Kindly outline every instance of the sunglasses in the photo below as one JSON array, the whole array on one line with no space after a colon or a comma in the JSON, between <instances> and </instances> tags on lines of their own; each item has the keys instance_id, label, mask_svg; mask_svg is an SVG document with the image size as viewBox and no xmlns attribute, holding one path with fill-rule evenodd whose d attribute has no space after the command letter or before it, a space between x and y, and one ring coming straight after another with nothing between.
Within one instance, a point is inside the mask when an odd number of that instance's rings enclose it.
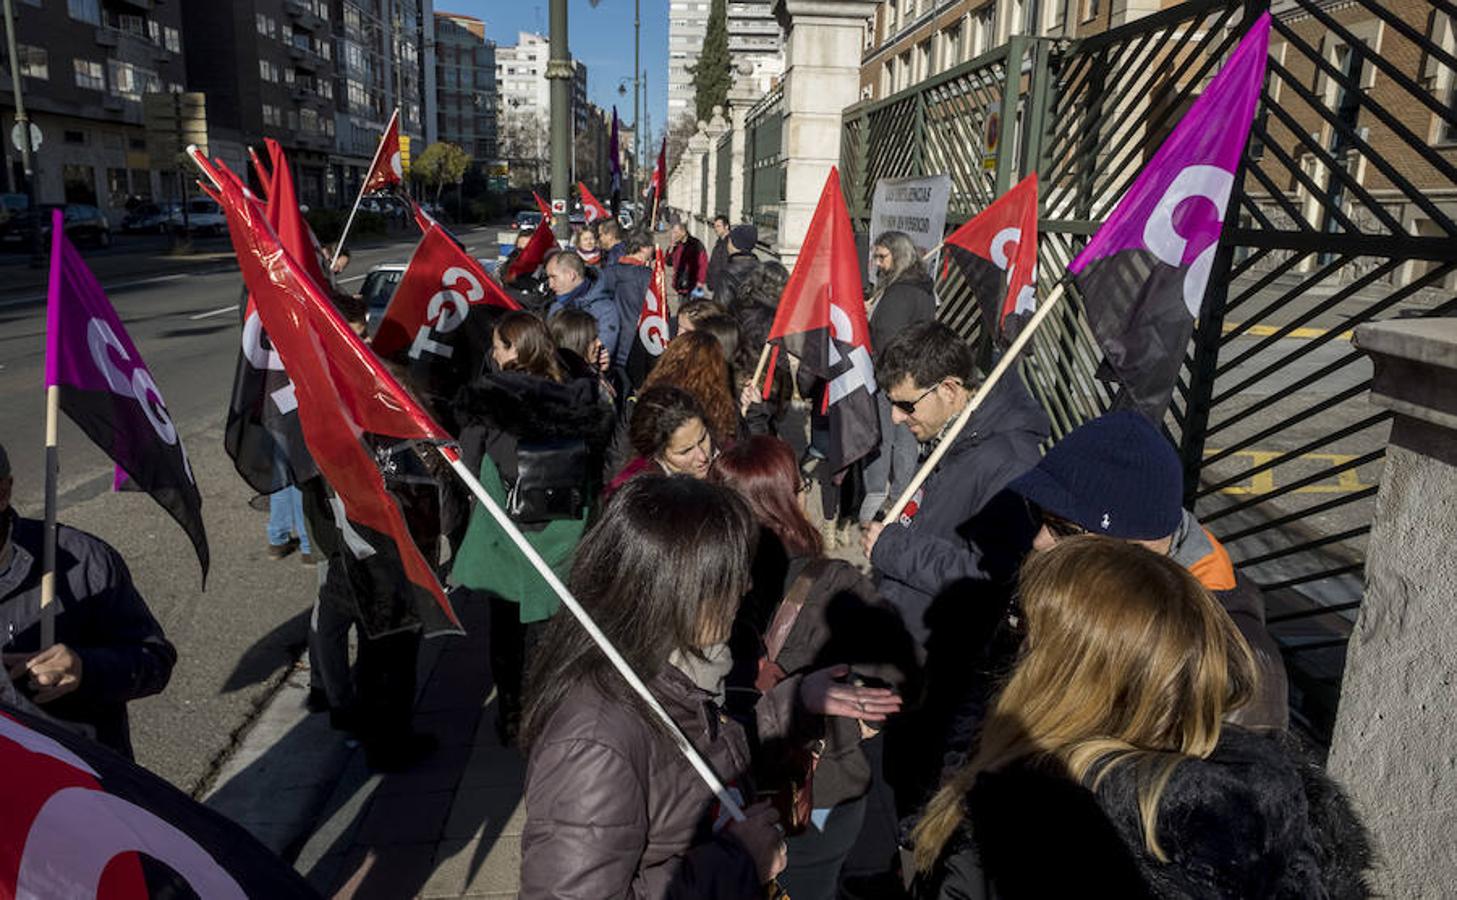
<instances>
[{"instance_id":1,"label":"sunglasses","mask_svg":"<svg viewBox=\"0 0 1457 900\"><path fill-rule=\"evenodd\" d=\"M1028 505L1034 521L1039 521L1054 538L1069 538L1088 533L1087 529L1069 520L1049 512L1034 504L1029 501Z\"/></svg>"},{"instance_id":2,"label":"sunglasses","mask_svg":"<svg viewBox=\"0 0 1457 900\"><path fill-rule=\"evenodd\" d=\"M914 401L896 400L889 400L892 406L906 415L911 416L916 414L918 404L927 396L933 392L940 386L941 382L936 383L922 393Z\"/></svg>"}]
</instances>

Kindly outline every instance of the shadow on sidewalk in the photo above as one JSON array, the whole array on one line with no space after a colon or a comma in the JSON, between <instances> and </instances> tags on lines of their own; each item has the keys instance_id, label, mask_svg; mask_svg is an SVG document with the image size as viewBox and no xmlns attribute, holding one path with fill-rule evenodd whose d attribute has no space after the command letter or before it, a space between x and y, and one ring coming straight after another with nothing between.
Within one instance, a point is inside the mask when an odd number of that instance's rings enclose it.
<instances>
[{"instance_id":1,"label":"shadow on sidewalk","mask_svg":"<svg viewBox=\"0 0 1457 900\"><path fill-rule=\"evenodd\" d=\"M413 727L439 739L439 750L415 768L400 774L380 775L368 773L361 752L354 753L315 830L298 851L295 865L324 896L355 898L459 897L467 894L515 896L519 868L525 764L519 752L499 745L494 729L494 699L487 660L488 609L484 603L461 603L457 607L468 635L428 640L422 649L419 691Z\"/></svg>"}]
</instances>

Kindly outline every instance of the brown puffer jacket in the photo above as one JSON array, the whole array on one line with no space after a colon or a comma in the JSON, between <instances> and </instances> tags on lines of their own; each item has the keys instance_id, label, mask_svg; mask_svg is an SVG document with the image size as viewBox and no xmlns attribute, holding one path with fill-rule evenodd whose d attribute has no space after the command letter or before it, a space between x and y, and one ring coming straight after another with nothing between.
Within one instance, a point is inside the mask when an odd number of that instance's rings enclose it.
<instances>
[{"instance_id":1,"label":"brown puffer jacket","mask_svg":"<svg viewBox=\"0 0 1457 900\"><path fill-rule=\"evenodd\" d=\"M731 900L764 896L752 859L734 839L714 832L714 825L727 820L711 792L662 730L647 721L637 707L606 696L586 681L567 696L533 744L528 765L520 897L601 900L608 898L691 898ZM748 784L749 748L742 727L722 714L712 696L670 665L647 683L670 715L724 783L747 799L754 796ZM792 677L760 702L759 728L765 733L783 734L800 727L792 710L800 679Z\"/></svg>"}]
</instances>

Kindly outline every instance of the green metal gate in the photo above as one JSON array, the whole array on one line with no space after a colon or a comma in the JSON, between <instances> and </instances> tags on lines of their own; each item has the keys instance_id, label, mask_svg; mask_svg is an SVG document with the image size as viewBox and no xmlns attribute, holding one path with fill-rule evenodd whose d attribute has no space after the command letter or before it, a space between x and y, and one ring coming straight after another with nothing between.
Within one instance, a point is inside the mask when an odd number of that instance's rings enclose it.
<instances>
[{"instance_id":1,"label":"green metal gate","mask_svg":"<svg viewBox=\"0 0 1457 900\"><path fill-rule=\"evenodd\" d=\"M1266 89L1233 199L1205 303L1165 425L1185 461L1187 502L1266 595L1270 626L1286 655L1297 716L1318 736L1329 733L1344 664L1344 648L1361 596L1365 547L1390 417L1368 403L1370 364L1349 344L1350 329L1372 319L1457 313L1457 62L1451 39L1457 8L1445 0L1276 0ZM867 221L874 184L880 178L949 172L954 182L949 220L962 221L1033 169L1041 182L1040 281L1045 296L1070 261L1268 2L1194 0L1074 44L1023 37L898 95L847 109L841 160L852 214ZM1062 433L1108 406L1111 392L1095 375L1101 357L1075 297L1039 334L1021 372ZM972 340L979 336L977 305L954 273L944 273L939 316ZM989 152L984 134L993 113L1001 120L1002 140Z\"/></svg>"}]
</instances>

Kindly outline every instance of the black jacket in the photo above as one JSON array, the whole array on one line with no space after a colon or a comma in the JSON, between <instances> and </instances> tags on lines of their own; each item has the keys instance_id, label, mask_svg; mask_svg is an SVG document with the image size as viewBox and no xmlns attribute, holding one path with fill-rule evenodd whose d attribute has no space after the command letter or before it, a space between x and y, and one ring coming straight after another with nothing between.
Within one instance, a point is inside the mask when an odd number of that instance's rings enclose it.
<instances>
[{"instance_id":1,"label":"black jacket","mask_svg":"<svg viewBox=\"0 0 1457 900\"><path fill-rule=\"evenodd\" d=\"M729 253L727 237L721 237L716 242L710 254L707 270L706 283L708 288L716 297L722 282L722 278L727 265Z\"/></svg>"},{"instance_id":2,"label":"black jacket","mask_svg":"<svg viewBox=\"0 0 1457 900\"><path fill-rule=\"evenodd\" d=\"M933 875L918 885L921 900L959 900L992 896L1002 899L1089 896L1259 900L1263 898L1363 898L1371 895L1363 877L1373 858L1368 836L1339 787L1284 738L1227 727L1209 759L1180 762L1159 799L1156 835L1169 862L1161 862L1146 849L1132 765L1112 769L1093 792L1059 775L1024 764L980 776L965 799L966 825L945 851Z\"/></svg>"},{"instance_id":3,"label":"black jacket","mask_svg":"<svg viewBox=\"0 0 1457 900\"><path fill-rule=\"evenodd\" d=\"M1049 437L1050 421L1017 377L1003 379L962 431L916 496L913 519L908 508L897 522L888 523L875 544L871 559L882 595L899 607L912 634L923 644L929 639L932 624L927 617L935 600L945 597L961 602L985 587L995 587L999 597L1005 598L1036 531L1021 500L1003 491L1007 484L1039 461L1041 442Z\"/></svg>"},{"instance_id":4,"label":"black jacket","mask_svg":"<svg viewBox=\"0 0 1457 900\"><path fill-rule=\"evenodd\" d=\"M744 282L750 274L757 271L763 265L753 252L735 252L727 257L724 269L720 277L718 288L712 298L732 313L737 301L736 297L743 291Z\"/></svg>"},{"instance_id":5,"label":"black jacket","mask_svg":"<svg viewBox=\"0 0 1457 900\"><path fill-rule=\"evenodd\" d=\"M932 282L921 266L916 266L888 286L876 303L869 320L870 337L872 350L878 353L897 335L910 325L934 319L936 308Z\"/></svg>"},{"instance_id":6,"label":"black jacket","mask_svg":"<svg viewBox=\"0 0 1457 900\"><path fill-rule=\"evenodd\" d=\"M55 718L92 727L97 740L131 759L132 755L126 702L161 692L167 684L178 655L134 585L125 562L114 549L96 537L65 525L57 528L55 601L60 607L55 619L55 639L81 656L82 679L76 691L36 708ZM0 639L9 639L4 648L9 654L39 650L41 577L44 523L5 511L0 516L9 516L12 557L0 578Z\"/></svg>"}]
</instances>

